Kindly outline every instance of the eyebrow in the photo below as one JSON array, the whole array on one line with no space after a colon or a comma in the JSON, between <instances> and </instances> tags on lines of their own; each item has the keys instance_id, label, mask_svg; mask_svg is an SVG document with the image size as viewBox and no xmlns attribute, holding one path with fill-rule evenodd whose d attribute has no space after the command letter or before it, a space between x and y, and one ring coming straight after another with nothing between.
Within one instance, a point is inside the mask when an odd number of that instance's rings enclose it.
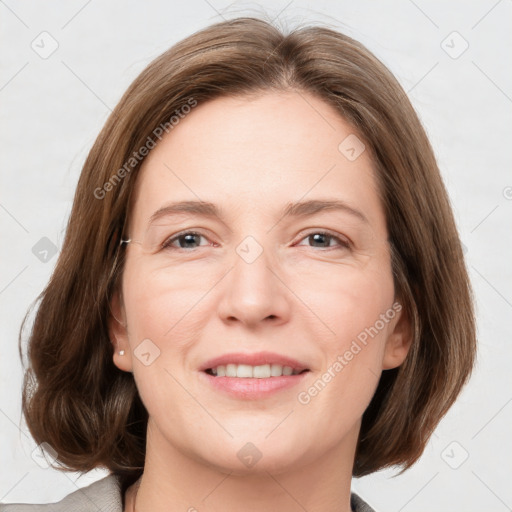
<instances>
[{"instance_id":1,"label":"eyebrow","mask_svg":"<svg viewBox=\"0 0 512 512\"><path fill-rule=\"evenodd\" d=\"M350 206L344 201L338 199L324 200L317 199L290 203L284 208L281 214L281 218L292 217L302 217L311 216L326 211L342 211L349 214L366 223L369 223L367 217L360 211ZM194 201L183 201L171 203L164 206L152 214L148 223L150 225L161 218L186 213L201 216L222 219L223 217L221 209L213 203L209 202L192 200Z\"/></svg>"}]
</instances>

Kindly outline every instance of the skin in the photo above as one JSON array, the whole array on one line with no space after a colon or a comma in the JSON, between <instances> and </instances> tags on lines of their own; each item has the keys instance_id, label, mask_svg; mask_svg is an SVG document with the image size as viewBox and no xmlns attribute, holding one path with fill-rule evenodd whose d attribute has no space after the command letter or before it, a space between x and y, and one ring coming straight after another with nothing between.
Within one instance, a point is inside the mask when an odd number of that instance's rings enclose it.
<instances>
[{"instance_id":1,"label":"skin","mask_svg":"<svg viewBox=\"0 0 512 512\"><path fill-rule=\"evenodd\" d=\"M128 244L121 290L113 299L109 333L115 346L114 364L123 371L132 372L149 416L145 467L136 499L138 511L198 510L202 511L349 511L351 473L362 414L372 398L382 371L399 366L405 358L411 342L410 322L401 310L378 333L307 405L299 402L297 396L320 378L365 328L371 327L395 302L385 216L378 195L372 160L368 150L351 162L337 148L355 130L329 105L309 94L290 91L217 99L197 106L151 151L141 168L128 230L133 243ZM299 385L259 400L236 399L222 394L200 380L199 366L209 359L231 351L257 352L267 350L305 361L310 371ZM171 201L200 200L218 204L224 220L186 214L159 220L148 230L150 215ZM327 210L305 217L284 217L281 212L288 203L313 199L341 199L364 215L366 222L345 211ZM252 236L264 251L254 262L248 264L235 249L248 236ZM161 354L147 367L133 353L143 339L150 339ZM249 441L261 452L261 459L250 468L242 464L236 453ZM159 247L170 236L191 228L204 235L188 241L173 241L174 250ZM324 229L350 243L349 249L334 238L310 238ZM126 492L126 510L132 510L135 485Z\"/></svg>"}]
</instances>

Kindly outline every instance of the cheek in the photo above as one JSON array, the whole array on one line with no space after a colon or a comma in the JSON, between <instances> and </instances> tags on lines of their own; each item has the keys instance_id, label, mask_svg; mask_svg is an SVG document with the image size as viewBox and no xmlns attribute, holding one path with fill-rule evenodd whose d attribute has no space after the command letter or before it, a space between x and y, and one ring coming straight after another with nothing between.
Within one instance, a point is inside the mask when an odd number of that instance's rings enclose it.
<instances>
[{"instance_id":1,"label":"cheek","mask_svg":"<svg viewBox=\"0 0 512 512\"><path fill-rule=\"evenodd\" d=\"M126 266L123 282L123 296L128 328L129 341L133 355L133 375L142 400L150 414L159 417L165 409L166 421L170 420L169 411L162 404L174 402L182 396L182 390L175 379L181 382L187 363L187 354L203 328L203 321L206 316L201 310L202 304L200 299L204 292L204 282L193 278L185 282L181 277L165 276L165 272L150 271L136 259L132 264Z\"/></svg>"},{"instance_id":2,"label":"cheek","mask_svg":"<svg viewBox=\"0 0 512 512\"><path fill-rule=\"evenodd\" d=\"M377 328L379 335L372 336L380 339L385 338L389 321L383 325L379 320L383 314L392 307L394 296L394 285L391 271L384 263L372 265L364 269L346 266L331 269L327 276L313 282L308 278L301 279L294 284L294 290L304 301L316 315L316 322L319 342L325 345L327 351L332 352L329 348L340 351L360 335L364 339L364 333L371 329L378 323Z\"/></svg>"},{"instance_id":3,"label":"cheek","mask_svg":"<svg viewBox=\"0 0 512 512\"><path fill-rule=\"evenodd\" d=\"M165 341L173 338L173 347L179 347L179 340L188 337L184 329L194 330L196 322L201 319L201 315L197 315L197 311L201 306L201 298L209 287L199 272L183 274L175 270L171 271L164 269L148 269L143 260L134 259L132 263L127 265L123 285L126 313L129 323L129 334L132 342L141 337L154 339L163 348L169 344ZM181 333L180 337L175 335Z\"/></svg>"},{"instance_id":4,"label":"cheek","mask_svg":"<svg viewBox=\"0 0 512 512\"><path fill-rule=\"evenodd\" d=\"M329 279L322 280L322 285L307 291L304 287L300 293L308 296L305 300L314 312L318 312L314 336L323 355L323 366L318 372L311 388L303 390L304 394L299 399L300 404L315 403L314 407L330 411L331 418L336 417L335 425L343 422L348 410L362 414L371 400L381 374L385 343L391 329L396 312L393 306L394 294L394 287L391 271L385 273L379 265L364 271L354 268L344 268L331 274ZM333 409L333 404L341 404Z\"/></svg>"}]
</instances>

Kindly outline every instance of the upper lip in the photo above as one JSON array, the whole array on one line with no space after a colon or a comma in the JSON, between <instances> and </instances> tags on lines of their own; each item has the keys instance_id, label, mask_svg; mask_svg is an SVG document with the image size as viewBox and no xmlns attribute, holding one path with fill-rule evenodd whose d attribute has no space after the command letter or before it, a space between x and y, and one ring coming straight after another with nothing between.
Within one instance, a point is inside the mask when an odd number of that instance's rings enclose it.
<instances>
[{"instance_id":1,"label":"upper lip","mask_svg":"<svg viewBox=\"0 0 512 512\"><path fill-rule=\"evenodd\" d=\"M266 352L250 353L229 353L211 359L202 364L199 371L206 371L206 370L229 364L244 364L254 366L258 366L268 364L275 364L283 366L288 366L297 371L302 371L308 369L307 365L301 362L287 356L265 351Z\"/></svg>"}]
</instances>

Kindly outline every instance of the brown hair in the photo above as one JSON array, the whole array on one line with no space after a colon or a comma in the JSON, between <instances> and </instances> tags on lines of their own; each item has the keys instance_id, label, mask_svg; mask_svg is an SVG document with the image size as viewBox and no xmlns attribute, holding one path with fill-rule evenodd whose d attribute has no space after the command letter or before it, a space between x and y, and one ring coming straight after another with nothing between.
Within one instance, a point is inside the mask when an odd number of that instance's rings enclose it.
<instances>
[{"instance_id":1,"label":"brown hair","mask_svg":"<svg viewBox=\"0 0 512 512\"><path fill-rule=\"evenodd\" d=\"M211 26L183 40L152 62L134 81L111 114L88 155L79 180L62 250L49 284L42 293L28 344L29 367L24 376L23 409L30 431L37 443L50 443L64 469L86 471L102 466L121 476L125 487L139 477L144 466L147 416L131 373L123 372L113 364L113 347L108 336L109 304L123 270L123 247L118 244L130 211L130 201L140 163L139 149L155 138L158 126L172 127L169 121L192 99L200 104L222 96L242 95L270 90L291 90L312 93L333 107L349 122L372 154L387 221L396 293L412 323L415 336L407 358L399 368L383 372L375 395L363 417L353 472L358 477L395 464L406 469L418 459L437 424L450 407L470 375L475 356L475 330L471 290L452 211L429 141L404 91L388 69L360 43L336 31L320 27L304 27L285 34L267 22L252 18L240 18Z\"/></svg>"}]
</instances>

